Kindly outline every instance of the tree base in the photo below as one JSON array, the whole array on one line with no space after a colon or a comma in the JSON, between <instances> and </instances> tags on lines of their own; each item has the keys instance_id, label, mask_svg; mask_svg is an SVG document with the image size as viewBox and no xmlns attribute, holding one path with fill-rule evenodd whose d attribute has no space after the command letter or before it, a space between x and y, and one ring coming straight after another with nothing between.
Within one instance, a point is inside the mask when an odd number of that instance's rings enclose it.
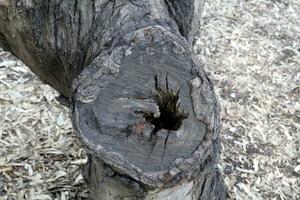
<instances>
[{"instance_id":1,"label":"tree base","mask_svg":"<svg viewBox=\"0 0 300 200\"><path fill-rule=\"evenodd\" d=\"M227 199L227 192L219 171L217 167L213 167L204 174L203 173L191 180L187 180L176 184L171 187L163 188L153 188L145 187L143 184L115 171L104 163L100 158L90 155L87 163L85 166L83 174L89 190L91 200L131 200L212 200L216 199L220 200Z\"/></svg>"}]
</instances>

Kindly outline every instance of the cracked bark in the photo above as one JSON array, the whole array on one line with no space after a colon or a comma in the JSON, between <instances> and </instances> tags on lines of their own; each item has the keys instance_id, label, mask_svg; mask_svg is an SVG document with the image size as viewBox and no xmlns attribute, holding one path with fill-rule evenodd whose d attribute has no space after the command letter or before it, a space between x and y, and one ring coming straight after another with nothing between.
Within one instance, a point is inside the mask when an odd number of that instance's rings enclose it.
<instances>
[{"instance_id":1,"label":"cracked bark","mask_svg":"<svg viewBox=\"0 0 300 200\"><path fill-rule=\"evenodd\" d=\"M67 105L66 99L71 99L71 109L73 125L78 137L88 150L90 156L83 172L92 199L226 199L226 191L217 166L220 151L219 136L220 121L219 116L219 107L211 83L200 65L195 63L191 51L191 47L199 33L200 16L204 0L188 0L184 1L174 0L88 0L84 1L68 0L29 1L25 0L0 0L0 45L18 57L35 73L44 81L62 94L61 100ZM181 87L179 95L180 109L189 114L176 129L158 120L154 124L145 117L147 113L159 119L165 112L152 95L155 90L155 74L161 84L168 73L168 88L175 92ZM153 129L157 133L152 137Z\"/></svg>"}]
</instances>

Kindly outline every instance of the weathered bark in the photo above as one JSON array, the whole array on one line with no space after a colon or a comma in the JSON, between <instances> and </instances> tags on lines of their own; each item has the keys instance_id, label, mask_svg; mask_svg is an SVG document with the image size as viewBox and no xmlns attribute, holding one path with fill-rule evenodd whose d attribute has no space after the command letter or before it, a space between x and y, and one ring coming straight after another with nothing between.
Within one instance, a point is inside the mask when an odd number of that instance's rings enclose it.
<instances>
[{"instance_id":1,"label":"weathered bark","mask_svg":"<svg viewBox=\"0 0 300 200\"><path fill-rule=\"evenodd\" d=\"M0 45L14 54L27 64L39 77L66 97L71 98L72 118L74 127L80 140L88 149L90 156L84 174L92 199L226 199L226 193L217 166L219 152L219 107L214 94L212 85L202 68L194 62L190 49L199 30L200 15L204 0L92 0L80 1L74 0L56 1L0 0ZM169 112L170 105L159 101L162 94L162 99L174 100L175 107ZM180 93L176 91L181 87ZM181 104L177 100L177 95Z\"/></svg>"},{"instance_id":2,"label":"weathered bark","mask_svg":"<svg viewBox=\"0 0 300 200\"><path fill-rule=\"evenodd\" d=\"M199 29L200 18L199 17L204 0L188 0L184 1L158 0L146 2L134 0L87 0L83 1L73 0L53 0L45 1L23 0L0 0L0 45L4 50L8 50L18 57L35 73L45 82L67 97L72 96L71 86L73 81L78 75L84 67L89 65L98 55L104 51L109 52L114 48L121 45L123 36L127 33L147 26L160 25L171 28L174 33L180 30L189 41L193 42L196 35ZM164 16L174 18L174 20L163 19ZM125 7L128 11L133 13L122 13Z\"/></svg>"}]
</instances>

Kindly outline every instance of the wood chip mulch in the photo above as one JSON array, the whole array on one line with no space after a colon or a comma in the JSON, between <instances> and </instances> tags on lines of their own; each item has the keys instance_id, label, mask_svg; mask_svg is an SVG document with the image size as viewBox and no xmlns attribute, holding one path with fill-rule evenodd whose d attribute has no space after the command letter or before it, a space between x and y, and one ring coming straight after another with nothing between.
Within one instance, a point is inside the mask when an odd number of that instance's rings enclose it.
<instances>
[{"instance_id":1,"label":"wood chip mulch","mask_svg":"<svg viewBox=\"0 0 300 200\"><path fill-rule=\"evenodd\" d=\"M201 34L194 48L198 60L203 63L205 68L215 85L215 91L222 107L222 150L221 161L219 166L225 177L225 181L230 193L230 199L276 199L293 200L300 199L300 0L230 0L218 1L208 0L204 9ZM86 161L86 152L77 140L72 130L68 109L58 103L55 98L59 94L49 87L41 83L35 75L21 62L6 52L0 50L0 189L0 200L48 200L87 199L87 193L80 170Z\"/></svg>"}]
</instances>

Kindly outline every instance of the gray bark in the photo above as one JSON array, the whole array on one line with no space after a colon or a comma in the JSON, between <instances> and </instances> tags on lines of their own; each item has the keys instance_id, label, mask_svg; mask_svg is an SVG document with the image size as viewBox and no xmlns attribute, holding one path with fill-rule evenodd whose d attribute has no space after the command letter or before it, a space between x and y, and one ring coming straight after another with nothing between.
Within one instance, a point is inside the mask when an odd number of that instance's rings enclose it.
<instances>
[{"instance_id":1,"label":"gray bark","mask_svg":"<svg viewBox=\"0 0 300 200\"><path fill-rule=\"evenodd\" d=\"M27 65L45 82L50 85L66 97L72 99L71 106L73 124L79 139L86 147L90 155L89 161L85 167L84 174L92 199L226 199L226 192L217 165L220 150L219 139L219 107L210 81L201 67L194 62L190 48L199 32L200 16L204 0L88 0L84 1L72 0L51 0L45 1L23 0L0 0L0 45L18 57ZM169 108L169 104L164 107L158 99L159 95L168 95L175 99L176 109L171 114L163 108ZM180 114L185 117L178 121ZM154 80L156 75L158 82Z\"/></svg>"}]
</instances>

